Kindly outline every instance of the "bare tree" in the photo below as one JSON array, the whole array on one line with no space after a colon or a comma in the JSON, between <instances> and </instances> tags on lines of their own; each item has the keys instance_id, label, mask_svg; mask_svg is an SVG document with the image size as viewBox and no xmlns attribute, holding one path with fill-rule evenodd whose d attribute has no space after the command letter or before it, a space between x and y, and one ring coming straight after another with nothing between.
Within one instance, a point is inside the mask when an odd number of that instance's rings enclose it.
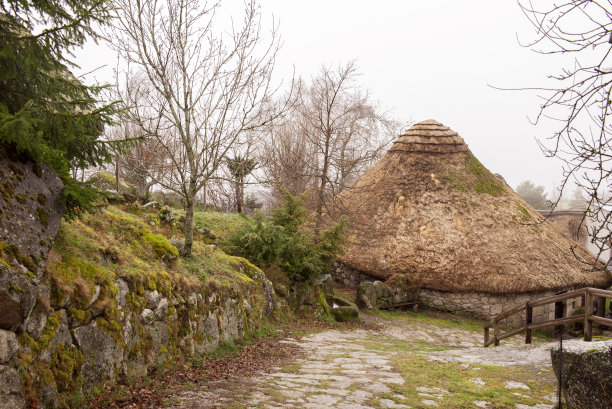
<instances>
[{"instance_id":1,"label":"bare tree","mask_svg":"<svg viewBox=\"0 0 612 409\"><path fill-rule=\"evenodd\" d=\"M301 135L295 115L292 119L274 128L269 132L268 137L264 139L259 157L264 174L264 179L272 189L272 202L279 203L283 199L283 195L286 190L294 196L299 195L312 188L313 176L311 169L312 164L316 162L313 146Z\"/></svg>"},{"instance_id":2,"label":"bare tree","mask_svg":"<svg viewBox=\"0 0 612 409\"><path fill-rule=\"evenodd\" d=\"M145 132L135 124L126 119L112 128L108 129L107 136L109 140L118 140L129 139L134 141L129 148L117 153L115 159L115 170L118 184L119 177L134 186L138 195L141 200L148 200L151 192L151 189L162 176L165 171L168 160L167 153L157 138L138 139Z\"/></svg>"},{"instance_id":3,"label":"bare tree","mask_svg":"<svg viewBox=\"0 0 612 409\"><path fill-rule=\"evenodd\" d=\"M271 77L280 42L274 26L265 41L262 31L260 12L255 0L246 0L242 23L223 32L215 16L221 2L211 4L197 0L117 0L118 22L114 35L114 44L129 65L127 86L120 93L130 108L131 119L149 135L156 139L168 158L166 172L155 179L160 185L181 195L186 202L185 239L184 256L190 257L193 238L193 217L196 195L214 175L223 162L229 150L238 143L240 135L267 125L277 117L282 109L271 104L278 89L272 86Z\"/></svg>"},{"instance_id":4,"label":"bare tree","mask_svg":"<svg viewBox=\"0 0 612 409\"><path fill-rule=\"evenodd\" d=\"M537 30L537 37L526 45L543 54L569 54L575 58L572 66L563 68L558 74L550 76L558 83L555 87L538 89L543 92L543 101L537 120L544 118L555 118L561 123L558 129L547 141L542 141L541 146L547 156L560 158L564 163L564 179L559 190L559 200L565 188L576 184L587 196L588 206L582 222L587 224L589 236L599 250L598 257L607 250L611 239L612 171L612 126L610 122L612 98L612 62L611 57L612 5L609 1L567 0L562 2L535 5L528 1L520 3L521 9Z\"/></svg>"},{"instance_id":5,"label":"bare tree","mask_svg":"<svg viewBox=\"0 0 612 409\"><path fill-rule=\"evenodd\" d=\"M356 62L352 61L335 69L324 66L305 89L297 109L297 119L298 131L311 145L314 158L309 170L313 179L315 224L314 233L318 238L322 225L322 216L326 204L353 181L361 171L377 159L395 136L397 124L371 100L369 94L360 87L356 80L357 74Z\"/></svg>"}]
</instances>

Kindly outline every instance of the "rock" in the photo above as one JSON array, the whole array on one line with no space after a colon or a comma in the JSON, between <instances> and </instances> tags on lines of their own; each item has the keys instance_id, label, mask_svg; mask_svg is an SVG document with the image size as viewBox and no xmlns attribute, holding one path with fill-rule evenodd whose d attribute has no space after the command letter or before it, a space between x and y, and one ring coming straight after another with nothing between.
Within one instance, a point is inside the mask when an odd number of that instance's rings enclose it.
<instances>
[{"instance_id":1,"label":"rock","mask_svg":"<svg viewBox=\"0 0 612 409\"><path fill-rule=\"evenodd\" d=\"M72 345L72 338L68 324L67 313L63 309L59 311L59 315L57 312L53 314L53 319L59 319L59 326L52 340L48 345L46 349L42 350L40 354L40 359L44 360L49 361L55 352L59 344L66 346Z\"/></svg>"},{"instance_id":2,"label":"rock","mask_svg":"<svg viewBox=\"0 0 612 409\"><path fill-rule=\"evenodd\" d=\"M167 298L162 298L159 302L157 307L154 312L155 318L158 320L162 320L167 316L168 312L169 303Z\"/></svg>"},{"instance_id":3,"label":"rock","mask_svg":"<svg viewBox=\"0 0 612 409\"><path fill-rule=\"evenodd\" d=\"M152 310L156 309L159 303L160 299L160 295L157 290L153 290L155 291L146 291L144 295L146 303L147 308Z\"/></svg>"},{"instance_id":4,"label":"rock","mask_svg":"<svg viewBox=\"0 0 612 409\"><path fill-rule=\"evenodd\" d=\"M362 294L356 298L356 305L360 308L372 309L374 307L373 306L370 300L367 296L366 294Z\"/></svg>"},{"instance_id":5,"label":"rock","mask_svg":"<svg viewBox=\"0 0 612 409\"><path fill-rule=\"evenodd\" d=\"M161 204L157 201L152 201L143 205L142 208L145 210L157 210L161 209Z\"/></svg>"},{"instance_id":6,"label":"rock","mask_svg":"<svg viewBox=\"0 0 612 409\"><path fill-rule=\"evenodd\" d=\"M140 320L143 325L150 325L155 319L155 314L152 309L146 308L141 312L140 316Z\"/></svg>"},{"instance_id":7,"label":"rock","mask_svg":"<svg viewBox=\"0 0 612 409\"><path fill-rule=\"evenodd\" d=\"M563 354L563 366L561 371L560 360L561 354L558 347L552 348L551 353L552 365L557 378L562 374L562 383L565 402L576 409L609 408L612 392L612 355L610 351L612 347L612 340L593 342L586 342L577 340L564 343Z\"/></svg>"},{"instance_id":8,"label":"rock","mask_svg":"<svg viewBox=\"0 0 612 409\"><path fill-rule=\"evenodd\" d=\"M219 322L219 328L220 338L226 341L238 339L244 337L245 320L239 305L235 300L228 298L225 302L218 318Z\"/></svg>"},{"instance_id":9,"label":"rock","mask_svg":"<svg viewBox=\"0 0 612 409\"><path fill-rule=\"evenodd\" d=\"M288 292L287 287L286 287L283 285L278 283L274 283L273 286L274 289L276 294L281 297L286 298L288 297Z\"/></svg>"},{"instance_id":10,"label":"rock","mask_svg":"<svg viewBox=\"0 0 612 409\"><path fill-rule=\"evenodd\" d=\"M197 297L196 293L192 293L190 294L189 294L186 301L190 306L197 307Z\"/></svg>"},{"instance_id":11,"label":"rock","mask_svg":"<svg viewBox=\"0 0 612 409\"><path fill-rule=\"evenodd\" d=\"M356 304L361 308L382 308L389 307L393 305L417 300L417 294L396 287L392 287L380 281L376 281L372 282L368 281L363 281L357 289L356 298ZM370 307L367 307L369 301Z\"/></svg>"},{"instance_id":12,"label":"rock","mask_svg":"<svg viewBox=\"0 0 612 409\"><path fill-rule=\"evenodd\" d=\"M54 384L44 384L40 386L39 396L39 400L42 407L49 408L53 408L58 407L57 390Z\"/></svg>"},{"instance_id":13,"label":"rock","mask_svg":"<svg viewBox=\"0 0 612 409\"><path fill-rule=\"evenodd\" d=\"M102 288L98 285L95 285L94 288L94 293L86 308L87 308L91 307L98 298L100 294L100 289Z\"/></svg>"},{"instance_id":14,"label":"rock","mask_svg":"<svg viewBox=\"0 0 612 409\"><path fill-rule=\"evenodd\" d=\"M316 285L326 294L333 294L333 278L331 274L324 274L315 279L315 285Z\"/></svg>"},{"instance_id":15,"label":"rock","mask_svg":"<svg viewBox=\"0 0 612 409\"><path fill-rule=\"evenodd\" d=\"M129 287L127 283L123 280L122 279L118 279L115 283L118 289L116 296L116 300L118 305L118 309L125 308L127 304L126 303L126 295L127 295L129 291Z\"/></svg>"},{"instance_id":16,"label":"rock","mask_svg":"<svg viewBox=\"0 0 612 409\"><path fill-rule=\"evenodd\" d=\"M0 330L0 364L5 364L9 362L12 358L15 353L19 348L16 337L14 332L10 331Z\"/></svg>"},{"instance_id":17,"label":"rock","mask_svg":"<svg viewBox=\"0 0 612 409\"><path fill-rule=\"evenodd\" d=\"M172 212L171 209L166 206L163 206L158 213L158 217L160 221L170 224L170 223L174 222L175 218L175 217Z\"/></svg>"},{"instance_id":18,"label":"rock","mask_svg":"<svg viewBox=\"0 0 612 409\"><path fill-rule=\"evenodd\" d=\"M85 362L81 370L83 378L83 393L88 394L96 387L104 382L114 379L115 374L119 372L123 358L123 351L120 343L115 340L111 334L99 328L97 322L94 321L86 326L81 327L74 329L74 337L78 346L85 355Z\"/></svg>"},{"instance_id":19,"label":"rock","mask_svg":"<svg viewBox=\"0 0 612 409\"><path fill-rule=\"evenodd\" d=\"M147 335L151 340L151 347L148 352L148 360L154 365L158 365L163 363L168 359L170 352L170 334L166 323L159 321L147 328Z\"/></svg>"},{"instance_id":20,"label":"rock","mask_svg":"<svg viewBox=\"0 0 612 409\"><path fill-rule=\"evenodd\" d=\"M49 166L9 159L6 150L0 161L0 202L2 214L0 220L0 232L2 232L2 251L0 257L4 262L0 267L0 329L22 332L26 330L27 321L36 302L37 284L44 271L45 261L51 245L51 240L57 233L63 212L63 205L61 201L63 185L57 175Z\"/></svg>"},{"instance_id":21,"label":"rock","mask_svg":"<svg viewBox=\"0 0 612 409\"><path fill-rule=\"evenodd\" d=\"M195 337L196 341L194 347L196 353L203 354L212 351L217 348L220 339L218 321L217 317L214 314L210 313L206 319L200 318L198 325L198 337Z\"/></svg>"},{"instance_id":22,"label":"rock","mask_svg":"<svg viewBox=\"0 0 612 409\"><path fill-rule=\"evenodd\" d=\"M198 227L200 228L196 228L196 232L203 236L211 241L213 241L217 240L217 238L216 234L209 229L205 227Z\"/></svg>"},{"instance_id":23,"label":"rock","mask_svg":"<svg viewBox=\"0 0 612 409\"><path fill-rule=\"evenodd\" d=\"M25 397L22 395L23 385L23 381L17 370L12 367L0 365L0 400L3 409L22 409L26 407Z\"/></svg>"},{"instance_id":24,"label":"rock","mask_svg":"<svg viewBox=\"0 0 612 409\"><path fill-rule=\"evenodd\" d=\"M183 254L184 246L185 241L182 239L173 237L169 239L169 243L175 247L176 247L179 253L179 254Z\"/></svg>"},{"instance_id":25,"label":"rock","mask_svg":"<svg viewBox=\"0 0 612 409\"><path fill-rule=\"evenodd\" d=\"M32 314L28 320L26 328L27 332L34 340L38 339L45 325L48 318L46 314L42 313Z\"/></svg>"},{"instance_id":26,"label":"rock","mask_svg":"<svg viewBox=\"0 0 612 409\"><path fill-rule=\"evenodd\" d=\"M262 284L264 291L265 299L265 303L263 307L263 316L267 316L275 309L276 303L274 292L274 288L272 282L266 278L262 279Z\"/></svg>"},{"instance_id":27,"label":"rock","mask_svg":"<svg viewBox=\"0 0 612 409\"><path fill-rule=\"evenodd\" d=\"M290 303L293 307L298 309L304 306L311 306L315 304L318 296L316 289L313 286L306 282L297 282L293 284L290 293Z\"/></svg>"},{"instance_id":28,"label":"rock","mask_svg":"<svg viewBox=\"0 0 612 409\"><path fill-rule=\"evenodd\" d=\"M248 316L250 315L252 311L252 307L248 300L246 299L244 299L243 302L243 307L246 315Z\"/></svg>"},{"instance_id":29,"label":"rock","mask_svg":"<svg viewBox=\"0 0 612 409\"><path fill-rule=\"evenodd\" d=\"M359 310L356 305L346 300L337 297L333 297L333 303L334 307L330 310L332 315L336 321L341 322L353 321L357 319L359 314Z\"/></svg>"}]
</instances>

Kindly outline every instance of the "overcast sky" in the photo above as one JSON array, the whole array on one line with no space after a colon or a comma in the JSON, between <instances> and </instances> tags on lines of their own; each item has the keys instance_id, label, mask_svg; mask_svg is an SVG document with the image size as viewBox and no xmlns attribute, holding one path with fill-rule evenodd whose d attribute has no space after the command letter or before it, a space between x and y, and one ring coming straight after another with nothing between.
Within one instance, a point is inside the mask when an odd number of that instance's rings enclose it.
<instances>
[{"instance_id":1,"label":"overcast sky","mask_svg":"<svg viewBox=\"0 0 612 409\"><path fill-rule=\"evenodd\" d=\"M534 31L515 1L466 0L437 0L421 1L389 0L370 1L360 0L261 0L262 11L266 18L273 16L279 22L283 45L278 62L278 77L289 77L294 66L297 75L310 79L323 64L336 65L356 58L361 75L360 81L366 89L398 119L418 121L434 119L450 127L462 136L474 154L493 172L501 174L512 187L528 179L545 186L547 193L562 180L560 163L544 156L535 141L550 136L554 128L552 123L534 126L530 122L538 112L539 101L536 94L523 91L501 91L490 87L517 88L542 86L547 84L547 75L558 72L565 62L557 57L539 55L519 44L519 39L526 41L534 38ZM103 46L90 46L76 54L84 73L103 64L114 65L112 53ZM239 12L241 0L224 0L223 4ZM98 79L110 79L109 68L95 73Z\"/></svg>"}]
</instances>

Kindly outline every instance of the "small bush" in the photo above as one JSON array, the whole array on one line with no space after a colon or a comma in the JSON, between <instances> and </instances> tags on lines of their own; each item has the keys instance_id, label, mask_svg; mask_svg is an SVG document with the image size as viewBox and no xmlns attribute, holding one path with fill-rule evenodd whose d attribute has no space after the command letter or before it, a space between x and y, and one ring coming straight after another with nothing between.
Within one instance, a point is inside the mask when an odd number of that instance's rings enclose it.
<instances>
[{"instance_id":1,"label":"small bush","mask_svg":"<svg viewBox=\"0 0 612 409\"><path fill-rule=\"evenodd\" d=\"M270 217L265 217L261 212L257 211L252 222L246 223L232 234L228 241L227 249L230 253L247 258L262 268L277 264L289 278L294 281L306 280L317 276L331 268L336 255L342 251L343 233L346 224L344 219L330 229L323 232L319 241L315 242L312 231L304 225L308 222L308 212L304 205L303 197L297 197L285 192L285 200L282 206L273 210Z\"/></svg>"}]
</instances>

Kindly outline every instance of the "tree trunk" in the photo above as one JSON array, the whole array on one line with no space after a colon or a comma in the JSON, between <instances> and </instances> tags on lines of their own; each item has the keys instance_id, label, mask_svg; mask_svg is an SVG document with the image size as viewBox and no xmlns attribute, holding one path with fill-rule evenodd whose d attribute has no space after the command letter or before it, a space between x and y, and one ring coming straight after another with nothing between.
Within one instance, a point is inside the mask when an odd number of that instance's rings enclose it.
<instances>
[{"instance_id":1,"label":"tree trunk","mask_svg":"<svg viewBox=\"0 0 612 409\"><path fill-rule=\"evenodd\" d=\"M119 167L118 158L116 159L115 168L116 185L116 189L118 195L120 192L119 172Z\"/></svg>"},{"instance_id":2,"label":"tree trunk","mask_svg":"<svg viewBox=\"0 0 612 409\"><path fill-rule=\"evenodd\" d=\"M202 196L203 204L202 202L203 207L203 211L206 212L207 210L207 183L204 183L204 185L202 188L202 192L203 192Z\"/></svg>"},{"instance_id":3,"label":"tree trunk","mask_svg":"<svg viewBox=\"0 0 612 409\"><path fill-rule=\"evenodd\" d=\"M194 205L194 198L188 198L186 201L186 212L185 217L184 228L185 242L183 250L183 258L190 258L192 253L193 237L193 227Z\"/></svg>"}]
</instances>

